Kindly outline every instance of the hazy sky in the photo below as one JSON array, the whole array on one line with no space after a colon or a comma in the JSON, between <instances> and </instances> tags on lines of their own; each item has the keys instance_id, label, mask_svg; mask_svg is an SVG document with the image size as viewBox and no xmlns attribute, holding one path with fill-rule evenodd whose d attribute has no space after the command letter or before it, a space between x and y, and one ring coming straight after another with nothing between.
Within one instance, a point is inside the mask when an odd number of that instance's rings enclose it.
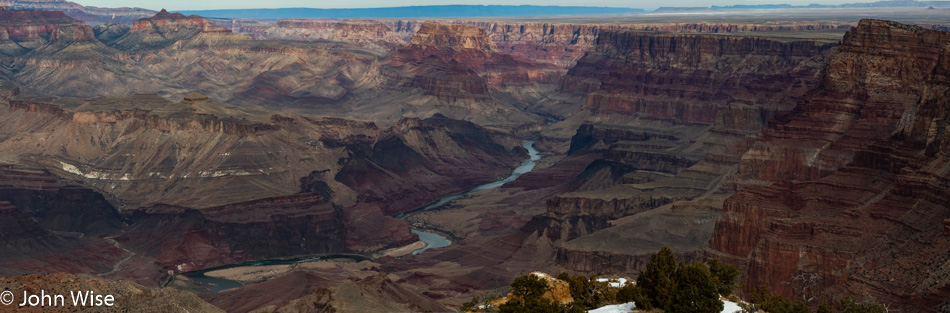
<instances>
[{"instance_id":1,"label":"hazy sky","mask_svg":"<svg viewBox=\"0 0 950 313\"><path fill-rule=\"evenodd\" d=\"M598 6L654 9L661 6L698 6L748 4L767 4L784 3L796 5L804 5L812 3L829 4L836 4L862 2L873 2L877 0L686 0L682 1L632 0L458 0L445 1L433 0L343 0L332 1L320 0L269 0L265 1L229 0L166 0L160 1L144 0L72 0L80 4L103 7L138 7L155 10L165 8L169 10L237 9L242 8L277 8L282 7L343 8L391 7L402 6L425 5L461 4L492 5L523 5Z\"/></svg>"}]
</instances>

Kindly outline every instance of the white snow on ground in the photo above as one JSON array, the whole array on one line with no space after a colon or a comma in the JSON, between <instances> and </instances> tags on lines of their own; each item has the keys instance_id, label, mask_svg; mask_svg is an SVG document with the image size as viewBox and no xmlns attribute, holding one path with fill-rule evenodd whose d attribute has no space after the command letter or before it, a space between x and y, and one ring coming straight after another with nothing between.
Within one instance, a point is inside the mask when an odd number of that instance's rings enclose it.
<instances>
[{"instance_id":1,"label":"white snow on ground","mask_svg":"<svg viewBox=\"0 0 950 313\"><path fill-rule=\"evenodd\" d=\"M726 300L723 300L724 308L721 313L732 313L739 312L743 309L740 308L737 303Z\"/></svg>"},{"instance_id":2,"label":"white snow on ground","mask_svg":"<svg viewBox=\"0 0 950 313\"><path fill-rule=\"evenodd\" d=\"M631 311L635 308L635 305L632 301L627 303L620 304L614 305L608 305L592 310L586 312L590 313L627 313Z\"/></svg>"},{"instance_id":3,"label":"white snow on ground","mask_svg":"<svg viewBox=\"0 0 950 313\"><path fill-rule=\"evenodd\" d=\"M613 279L603 278L598 278L597 281L600 282L608 282L609 280L609 286L615 288L620 288L626 285L628 279L624 278Z\"/></svg>"},{"instance_id":4,"label":"white snow on ground","mask_svg":"<svg viewBox=\"0 0 950 313\"><path fill-rule=\"evenodd\" d=\"M635 308L635 304L632 302L621 304L604 306L596 309L587 311L589 313L626 313L630 312ZM737 303L725 300L723 301L724 307L721 313L734 313L742 310Z\"/></svg>"}]
</instances>

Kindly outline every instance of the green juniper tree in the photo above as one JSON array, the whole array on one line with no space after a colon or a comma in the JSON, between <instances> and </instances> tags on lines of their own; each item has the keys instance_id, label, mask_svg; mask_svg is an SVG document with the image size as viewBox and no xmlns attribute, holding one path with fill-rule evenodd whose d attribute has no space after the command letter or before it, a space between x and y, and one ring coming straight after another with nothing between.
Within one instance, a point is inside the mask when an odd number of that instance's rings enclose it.
<instances>
[{"instance_id":1,"label":"green juniper tree","mask_svg":"<svg viewBox=\"0 0 950 313\"><path fill-rule=\"evenodd\" d=\"M728 296L732 293L736 286L740 272L736 268L726 265L719 261L714 259L709 259L707 262L711 276L719 294L723 296Z\"/></svg>"},{"instance_id":2,"label":"green juniper tree","mask_svg":"<svg viewBox=\"0 0 950 313\"><path fill-rule=\"evenodd\" d=\"M637 279L637 285L642 288L642 298L635 302L636 306L643 310L650 310L656 308L666 308L669 306L673 291L675 287L674 276L677 268L675 256L669 247L664 246L655 254L651 254L650 260L646 265L644 271L640 273Z\"/></svg>"},{"instance_id":3,"label":"green juniper tree","mask_svg":"<svg viewBox=\"0 0 950 313\"><path fill-rule=\"evenodd\" d=\"M670 303L666 311L670 313L717 313L723 310L723 303L719 298L717 290L709 271L704 264L696 262L689 265L685 265L681 264L680 268L676 271L675 282L675 288L672 294Z\"/></svg>"}]
</instances>

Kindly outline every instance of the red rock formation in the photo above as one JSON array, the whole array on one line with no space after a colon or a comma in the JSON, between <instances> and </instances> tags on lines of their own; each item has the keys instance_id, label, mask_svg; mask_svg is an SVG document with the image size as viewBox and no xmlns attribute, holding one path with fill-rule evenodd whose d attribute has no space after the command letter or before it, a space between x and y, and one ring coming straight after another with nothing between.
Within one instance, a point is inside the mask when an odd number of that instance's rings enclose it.
<instances>
[{"instance_id":1,"label":"red rock formation","mask_svg":"<svg viewBox=\"0 0 950 313\"><path fill-rule=\"evenodd\" d=\"M34 11L20 10L0 9L0 39L4 40L23 41L44 39L49 40L54 31L62 27L74 26L84 26L84 24L67 16L61 12L51 11Z\"/></svg>"},{"instance_id":2,"label":"red rock formation","mask_svg":"<svg viewBox=\"0 0 950 313\"><path fill-rule=\"evenodd\" d=\"M596 112L630 114L680 123L713 123L720 109L733 104L743 104L750 109L762 108L772 112L791 108L788 104L815 85L817 70L833 44L805 41L783 42L764 38L669 34L655 34L621 30L604 30L599 35L596 47L577 63L561 82L561 92L587 94L585 108ZM764 122L759 118L755 123L760 125Z\"/></svg>"},{"instance_id":3,"label":"red rock formation","mask_svg":"<svg viewBox=\"0 0 950 313\"><path fill-rule=\"evenodd\" d=\"M743 158L740 173L743 177L774 181L785 179L815 179L826 175L850 161L855 151L865 145L890 135L905 110L913 105L921 95L925 83L937 60L938 53L948 38L947 32L933 31L881 21L865 20L846 35L838 52L830 60L816 95L809 97L762 138Z\"/></svg>"},{"instance_id":4,"label":"red rock formation","mask_svg":"<svg viewBox=\"0 0 950 313\"><path fill-rule=\"evenodd\" d=\"M137 20L132 24L131 31L161 32L164 36L174 35L174 32L181 31L182 29L201 28L203 32L230 32L228 28L219 27L209 23L207 19L196 15L186 16L180 13L170 13L163 9L151 17Z\"/></svg>"},{"instance_id":5,"label":"red rock formation","mask_svg":"<svg viewBox=\"0 0 950 313\"><path fill-rule=\"evenodd\" d=\"M125 51L139 52L141 50L156 50L166 48L177 42L185 40L199 41L200 42L209 38L214 38L220 41L229 41L246 39L246 37L233 34L230 29L214 25L205 18L196 15L186 16L180 13L169 13L163 9L152 17L136 20L125 35L108 43L110 45Z\"/></svg>"},{"instance_id":6,"label":"red rock formation","mask_svg":"<svg viewBox=\"0 0 950 313\"><path fill-rule=\"evenodd\" d=\"M537 62L553 64L563 68L571 68L585 53L590 48L595 45L600 30L623 29L663 32L692 33L775 32L794 32L839 29L846 29L852 25L837 23L801 23L780 25L708 23L661 23L639 24L579 24L563 23L511 22L476 20L456 20L452 23L471 25L483 28L501 52ZM385 21L391 29L408 39L422 26L422 21L402 20Z\"/></svg>"},{"instance_id":7,"label":"red rock formation","mask_svg":"<svg viewBox=\"0 0 950 313\"><path fill-rule=\"evenodd\" d=\"M154 11L138 8L131 8L127 7L117 8L109 8L88 6L84 6L74 2L62 0L11 0L5 2L11 9L39 11L59 11L64 13L68 16L91 25L95 25L104 23L125 24L129 24L138 19L154 15Z\"/></svg>"},{"instance_id":8,"label":"red rock formation","mask_svg":"<svg viewBox=\"0 0 950 313\"><path fill-rule=\"evenodd\" d=\"M396 89L419 88L443 101L450 102L465 100L489 101L489 89L500 89L514 94L520 98L556 81L562 72L554 67L539 64L500 53L481 28L464 25L443 24L427 22L415 33L409 45L398 50L392 55L390 66L383 74L390 80L389 85Z\"/></svg>"},{"instance_id":9,"label":"red rock formation","mask_svg":"<svg viewBox=\"0 0 950 313\"><path fill-rule=\"evenodd\" d=\"M712 256L723 257L742 268L746 286L768 285L770 289L795 297L793 277L801 274L818 276L821 301L848 295L897 307L904 311L935 311L948 305L950 282L948 271L950 244L943 221L950 212L946 118L950 68L949 34L885 21L864 20L849 32L827 67L821 87L790 114L765 131L761 139L744 157L739 169L748 178L763 180L772 184L744 187L726 201L710 245Z\"/></svg>"}]
</instances>

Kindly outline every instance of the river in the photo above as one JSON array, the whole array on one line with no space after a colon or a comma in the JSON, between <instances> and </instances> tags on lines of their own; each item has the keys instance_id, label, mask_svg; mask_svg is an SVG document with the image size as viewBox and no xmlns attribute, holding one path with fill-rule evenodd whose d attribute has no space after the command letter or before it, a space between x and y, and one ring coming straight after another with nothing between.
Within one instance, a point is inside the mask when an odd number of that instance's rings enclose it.
<instances>
[{"instance_id":1,"label":"river","mask_svg":"<svg viewBox=\"0 0 950 313\"><path fill-rule=\"evenodd\" d=\"M332 254L323 256L314 256L280 259L271 259L245 262L241 263L225 265L212 268L184 273L182 274L194 282L198 286L207 289L209 293L216 293L228 289L240 287L244 284L237 281L221 278L206 276L205 273L217 270L249 266L278 265L312 262L321 260L334 259L352 259L358 261L366 260L367 258L355 255Z\"/></svg>"},{"instance_id":2,"label":"river","mask_svg":"<svg viewBox=\"0 0 950 313\"><path fill-rule=\"evenodd\" d=\"M408 214L436 209L460 197L473 192L501 187L502 185L515 180L522 175L532 171L536 165L536 161L540 159L539 151L533 147L534 141L526 141L521 144L529 153L529 158L516 168L509 176L502 180L484 184L463 192L446 196L434 202L415 210L393 216L396 218L402 219ZM434 233L413 229L412 232L417 234L421 240L425 242L427 246L411 253L418 254L430 249L440 248L452 244L448 239L440 235Z\"/></svg>"},{"instance_id":3,"label":"river","mask_svg":"<svg viewBox=\"0 0 950 313\"><path fill-rule=\"evenodd\" d=\"M220 269L241 267L246 266L275 265L311 262L326 259L340 258L363 259L350 255L329 255L327 256L263 260L222 266L203 270L184 273L184 275L199 285L207 288L209 293L214 293L224 290L242 286L241 282L220 278L206 276L205 273ZM434 202L415 210L394 216L400 219L404 218L407 213L420 212L438 208L460 197L473 192L497 188L516 179L522 175L533 170L540 157L539 152L533 146L534 141L525 141L522 145L529 153L529 158L519 166L505 179L481 185L466 191L446 196ZM427 246L412 252L412 254L418 254L430 249L440 248L450 245L451 241L441 235L412 228L412 232L418 235L421 241L425 242Z\"/></svg>"}]
</instances>

